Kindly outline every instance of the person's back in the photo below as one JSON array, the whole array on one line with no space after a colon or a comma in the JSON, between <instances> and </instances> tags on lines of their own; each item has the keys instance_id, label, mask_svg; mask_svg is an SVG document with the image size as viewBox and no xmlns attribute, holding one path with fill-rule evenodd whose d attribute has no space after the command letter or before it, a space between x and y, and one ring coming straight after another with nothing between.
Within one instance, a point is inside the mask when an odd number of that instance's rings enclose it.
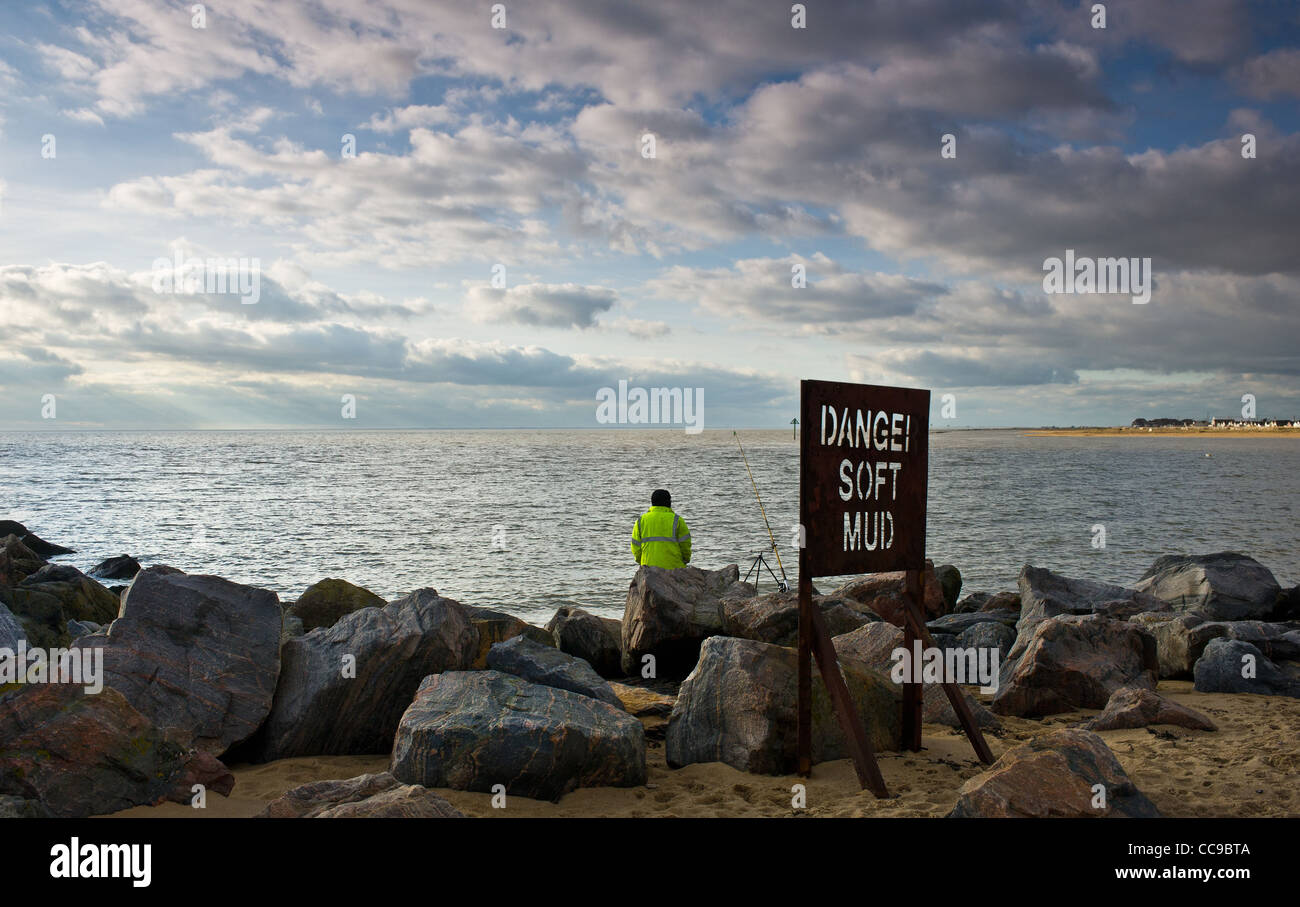
<instances>
[{"instance_id":1,"label":"person's back","mask_svg":"<svg viewBox=\"0 0 1300 907\"><path fill-rule=\"evenodd\" d=\"M651 499L652 506L634 524L632 536L631 550L637 563L643 566L653 566L672 569L682 567L689 563L691 555L691 543L690 532L685 521L672 510L670 493L661 489L654 492Z\"/></svg>"}]
</instances>

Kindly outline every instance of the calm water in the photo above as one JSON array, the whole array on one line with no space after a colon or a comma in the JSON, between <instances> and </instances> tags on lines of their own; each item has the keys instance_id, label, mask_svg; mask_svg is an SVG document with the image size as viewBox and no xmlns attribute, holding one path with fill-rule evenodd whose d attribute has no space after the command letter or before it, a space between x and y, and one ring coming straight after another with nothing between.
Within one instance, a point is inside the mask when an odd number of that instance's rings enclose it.
<instances>
[{"instance_id":1,"label":"calm water","mask_svg":"<svg viewBox=\"0 0 1300 907\"><path fill-rule=\"evenodd\" d=\"M692 529L696 566L742 563L767 544L762 521L731 431L688 436L679 431L573 431L0 433L0 518L18 519L46 539L78 549L65 559L84 569L118 553L263 586L291 599L323 576L344 577L390 599L425 585L466 603L498 607L543 623L561 603L574 603L610 616L621 616L628 581L635 570L628 548L630 527L655 487L667 487ZM1296 503L1300 493L1300 439L1032 438L1011 430L932 434L928 550L937 563L954 562L964 574L964 591L1013 589L1020 566L1027 561L1076 575L1130 584L1159 554L1234 549L1254 555L1289 586L1300 580ZM740 433L783 552L797 513L798 448L787 431ZM1093 549L1091 527L1100 522L1106 528L1106 549Z\"/></svg>"}]
</instances>

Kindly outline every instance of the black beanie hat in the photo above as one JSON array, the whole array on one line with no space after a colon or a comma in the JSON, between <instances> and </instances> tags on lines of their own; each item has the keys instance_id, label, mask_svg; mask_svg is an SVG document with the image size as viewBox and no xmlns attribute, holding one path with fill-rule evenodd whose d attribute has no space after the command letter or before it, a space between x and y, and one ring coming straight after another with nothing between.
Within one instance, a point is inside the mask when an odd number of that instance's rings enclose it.
<instances>
[{"instance_id":1,"label":"black beanie hat","mask_svg":"<svg viewBox=\"0 0 1300 907\"><path fill-rule=\"evenodd\" d=\"M651 501L652 506L658 506L671 507L671 495L667 490L659 489L652 492Z\"/></svg>"}]
</instances>

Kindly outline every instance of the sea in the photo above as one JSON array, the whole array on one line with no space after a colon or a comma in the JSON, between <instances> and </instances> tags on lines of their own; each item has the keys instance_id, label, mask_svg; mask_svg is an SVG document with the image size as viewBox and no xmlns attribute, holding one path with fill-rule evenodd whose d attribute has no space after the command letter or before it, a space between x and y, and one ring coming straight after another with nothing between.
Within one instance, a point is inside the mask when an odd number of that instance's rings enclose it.
<instances>
[{"instance_id":1,"label":"sea","mask_svg":"<svg viewBox=\"0 0 1300 907\"><path fill-rule=\"evenodd\" d=\"M629 549L631 527L655 488L666 488L692 532L694 565L712 569L735 563L745 575L761 552L773 572L796 578L799 446L790 431L530 430L48 432L0 433L0 519L17 519L44 539L76 549L57 559L87 570L109 555L131 554L146 565L163 564L264 587L289 600L323 577L344 578L391 600L425 586L469 605L493 607L544 624L559 606L572 605L620 618L635 565ZM949 430L930 434L927 553L937 564L954 564L963 576L963 592L1014 590L1021 566L1031 564L1073 576L1132 585L1160 555L1231 550L1249 554L1270 568L1284 587L1300 583L1300 438L1036 436L1020 430ZM777 547L775 555L753 486L757 486ZM776 588L772 576L759 564L760 590ZM836 581L819 578L816 586L827 591Z\"/></svg>"}]
</instances>

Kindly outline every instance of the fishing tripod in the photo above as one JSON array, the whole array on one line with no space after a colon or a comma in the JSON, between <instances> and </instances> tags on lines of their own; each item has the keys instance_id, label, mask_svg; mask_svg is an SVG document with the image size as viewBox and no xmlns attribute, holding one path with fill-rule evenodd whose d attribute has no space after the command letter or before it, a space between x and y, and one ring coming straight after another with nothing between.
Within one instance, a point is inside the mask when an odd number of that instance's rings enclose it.
<instances>
[{"instance_id":1,"label":"fishing tripod","mask_svg":"<svg viewBox=\"0 0 1300 907\"><path fill-rule=\"evenodd\" d=\"M765 552L760 550L754 557L750 568L745 577L747 583L751 574L755 576L755 590L761 577L760 566L766 569L778 586L779 592L787 592L789 588L784 569L776 543L751 470L737 432L733 431L733 437L735 438L751 482L770 541L770 550L774 555L781 573L779 579L765 559Z\"/></svg>"},{"instance_id":2,"label":"fishing tripod","mask_svg":"<svg viewBox=\"0 0 1300 907\"><path fill-rule=\"evenodd\" d=\"M751 574L755 577L754 584L756 592L761 574L760 566L765 568L777 585L780 592L785 592L789 591L788 583L783 579L777 576L765 559L765 552L761 550L755 554L750 567L745 576L745 582L749 582Z\"/></svg>"}]
</instances>

